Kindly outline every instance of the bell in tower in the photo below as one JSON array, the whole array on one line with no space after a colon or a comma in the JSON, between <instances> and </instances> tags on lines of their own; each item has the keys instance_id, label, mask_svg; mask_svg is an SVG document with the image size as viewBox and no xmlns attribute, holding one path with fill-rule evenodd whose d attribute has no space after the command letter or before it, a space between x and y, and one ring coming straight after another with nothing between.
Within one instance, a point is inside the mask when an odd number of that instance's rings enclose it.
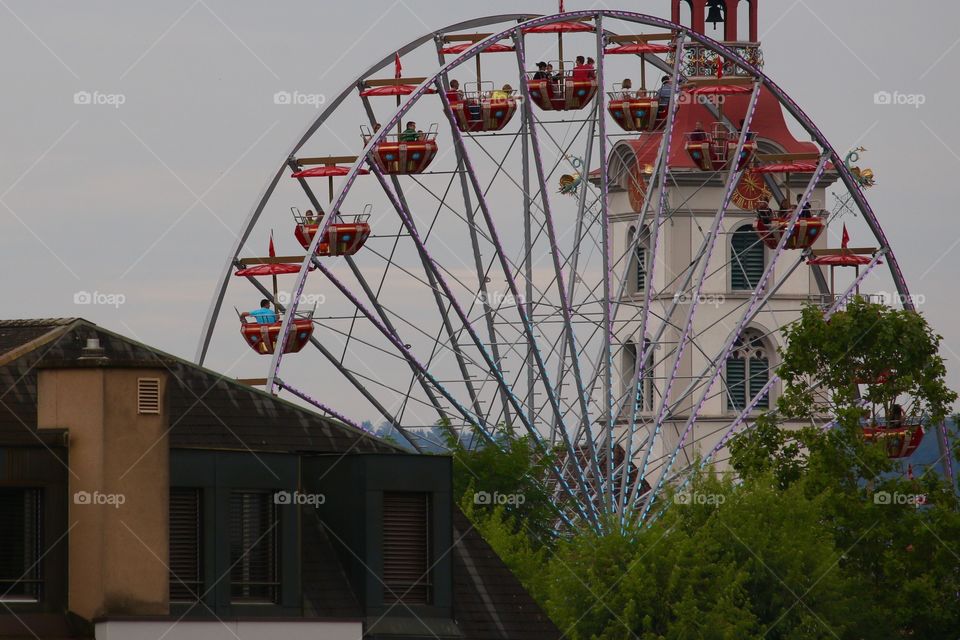
<instances>
[{"instance_id":1,"label":"bell in tower","mask_svg":"<svg viewBox=\"0 0 960 640\"><path fill-rule=\"evenodd\" d=\"M712 24L715 30L718 22L722 23L725 22L725 16L724 14L726 10L724 0L708 0L707 6L708 12L706 19L706 21Z\"/></svg>"}]
</instances>

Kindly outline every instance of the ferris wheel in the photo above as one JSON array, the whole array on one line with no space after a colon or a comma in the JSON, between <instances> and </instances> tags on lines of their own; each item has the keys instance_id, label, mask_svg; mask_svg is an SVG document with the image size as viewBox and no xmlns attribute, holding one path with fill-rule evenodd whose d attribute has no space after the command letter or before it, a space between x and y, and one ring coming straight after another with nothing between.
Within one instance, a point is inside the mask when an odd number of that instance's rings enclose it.
<instances>
[{"instance_id":1,"label":"ferris wheel","mask_svg":"<svg viewBox=\"0 0 960 640\"><path fill-rule=\"evenodd\" d=\"M863 192L873 178L835 150L805 113L765 74L755 32L748 43L721 44L693 27L639 13L590 9L547 16L505 15L480 18L425 34L375 63L328 103L281 162L249 214L225 265L204 325L197 359L201 363L220 351L228 363L253 350L242 365L263 377L248 380L274 393L288 394L354 426L369 416L388 424L416 450L425 444L416 429L439 424L467 446L502 446L505 438L527 435L550 459L548 485L557 495L564 519L598 527L655 517L664 507L663 492L709 462L724 463L724 445L772 406L779 388L775 370L782 332L811 303L832 314L860 290L890 290L906 308L912 301L895 256ZM849 224L863 246L831 246ZM228 303L250 307L263 298L265 308L233 318Z\"/></svg>"}]
</instances>

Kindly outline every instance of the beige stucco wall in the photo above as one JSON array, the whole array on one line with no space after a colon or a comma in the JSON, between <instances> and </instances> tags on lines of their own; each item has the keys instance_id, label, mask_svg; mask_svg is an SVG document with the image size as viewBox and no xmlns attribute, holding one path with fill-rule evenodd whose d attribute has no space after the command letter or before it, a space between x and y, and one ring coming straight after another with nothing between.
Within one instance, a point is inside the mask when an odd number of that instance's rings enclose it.
<instances>
[{"instance_id":1,"label":"beige stucco wall","mask_svg":"<svg viewBox=\"0 0 960 640\"><path fill-rule=\"evenodd\" d=\"M49 369L40 371L38 387L38 428L63 428L69 430L69 573L68 606L71 611L89 620L111 614L159 615L168 613L168 526L169 470L168 417L165 403L166 371L152 369L96 367ZM160 378L161 415L137 415L137 378Z\"/></svg>"}]
</instances>

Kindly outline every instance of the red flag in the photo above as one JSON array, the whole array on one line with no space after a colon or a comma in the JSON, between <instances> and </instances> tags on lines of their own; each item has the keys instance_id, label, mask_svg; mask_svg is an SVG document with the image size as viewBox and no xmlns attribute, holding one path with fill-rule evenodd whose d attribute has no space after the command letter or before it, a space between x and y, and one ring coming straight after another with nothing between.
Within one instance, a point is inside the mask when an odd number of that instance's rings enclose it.
<instances>
[{"instance_id":1,"label":"red flag","mask_svg":"<svg viewBox=\"0 0 960 640\"><path fill-rule=\"evenodd\" d=\"M400 57L398 51L395 55L395 78L399 79L401 77L402 67Z\"/></svg>"},{"instance_id":2,"label":"red flag","mask_svg":"<svg viewBox=\"0 0 960 640\"><path fill-rule=\"evenodd\" d=\"M564 0L559 0L559 13L563 13L565 12L564 5Z\"/></svg>"},{"instance_id":3,"label":"red flag","mask_svg":"<svg viewBox=\"0 0 960 640\"><path fill-rule=\"evenodd\" d=\"M274 244L273 236L273 232L271 229L271 232L269 244L269 257L276 257L276 254Z\"/></svg>"},{"instance_id":4,"label":"red flag","mask_svg":"<svg viewBox=\"0 0 960 640\"><path fill-rule=\"evenodd\" d=\"M716 67L716 71L717 79L722 79L723 75L724 62L721 56L718 55L715 60Z\"/></svg>"},{"instance_id":5,"label":"red flag","mask_svg":"<svg viewBox=\"0 0 960 640\"><path fill-rule=\"evenodd\" d=\"M845 223L843 227L841 246L844 249L848 248L847 247L850 239Z\"/></svg>"}]
</instances>

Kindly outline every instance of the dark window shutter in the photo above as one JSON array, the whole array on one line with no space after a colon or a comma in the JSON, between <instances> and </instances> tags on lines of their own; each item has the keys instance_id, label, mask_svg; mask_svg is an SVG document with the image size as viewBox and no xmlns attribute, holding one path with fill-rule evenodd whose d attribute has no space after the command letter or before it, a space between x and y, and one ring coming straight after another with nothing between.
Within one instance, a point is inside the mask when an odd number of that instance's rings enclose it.
<instances>
[{"instance_id":1,"label":"dark window shutter","mask_svg":"<svg viewBox=\"0 0 960 640\"><path fill-rule=\"evenodd\" d=\"M767 383L769 379L769 364L767 358L751 358L749 362L749 399L751 399L759 393ZM769 393L767 393L757 402L757 408L765 409L769 409Z\"/></svg>"},{"instance_id":2,"label":"dark window shutter","mask_svg":"<svg viewBox=\"0 0 960 640\"><path fill-rule=\"evenodd\" d=\"M754 290L758 286L765 267L765 259L764 246L751 226L744 226L734 232L731 243L731 290Z\"/></svg>"},{"instance_id":3,"label":"dark window shutter","mask_svg":"<svg viewBox=\"0 0 960 640\"><path fill-rule=\"evenodd\" d=\"M646 249L641 242L636 248L635 263L636 261L636 291L641 292L645 290L645 279L647 254Z\"/></svg>"},{"instance_id":4,"label":"dark window shutter","mask_svg":"<svg viewBox=\"0 0 960 640\"><path fill-rule=\"evenodd\" d=\"M278 506L275 502L273 493L265 491L232 492L230 499L230 555L231 597L233 602L275 603L279 601L279 574L278 559L279 519Z\"/></svg>"},{"instance_id":5,"label":"dark window shutter","mask_svg":"<svg viewBox=\"0 0 960 640\"><path fill-rule=\"evenodd\" d=\"M40 600L42 588L41 554L42 518L42 490L34 488L1 488L0 493L0 602L35 602Z\"/></svg>"},{"instance_id":6,"label":"dark window shutter","mask_svg":"<svg viewBox=\"0 0 960 640\"><path fill-rule=\"evenodd\" d=\"M419 492L383 492L383 564L384 602L389 604L399 601L409 605L429 604L432 596L430 579L431 531L430 494Z\"/></svg>"},{"instance_id":7,"label":"dark window shutter","mask_svg":"<svg viewBox=\"0 0 960 640\"><path fill-rule=\"evenodd\" d=\"M171 602L197 602L203 593L202 566L203 552L201 490L197 488L187 488L175 487L170 489L169 516L169 540L170 598Z\"/></svg>"},{"instance_id":8,"label":"dark window shutter","mask_svg":"<svg viewBox=\"0 0 960 640\"><path fill-rule=\"evenodd\" d=\"M746 391L745 379L746 373L746 360L739 358L729 358L726 362L726 377L727 397L726 401L728 410L742 411L746 403L745 399Z\"/></svg>"}]
</instances>

